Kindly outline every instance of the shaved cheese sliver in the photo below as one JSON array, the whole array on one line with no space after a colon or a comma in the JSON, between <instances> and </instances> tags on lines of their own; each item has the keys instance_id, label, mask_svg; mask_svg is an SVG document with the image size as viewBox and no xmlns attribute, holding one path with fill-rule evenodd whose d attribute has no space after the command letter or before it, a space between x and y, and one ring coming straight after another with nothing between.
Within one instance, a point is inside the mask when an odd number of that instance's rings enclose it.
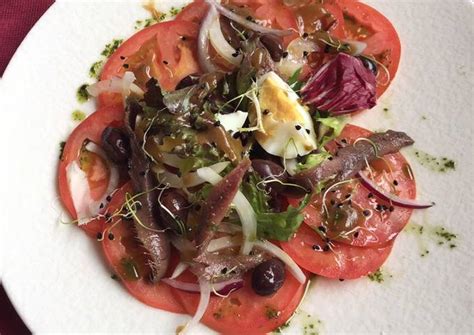
<instances>
[{"instance_id":1,"label":"shaved cheese sliver","mask_svg":"<svg viewBox=\"0 0 474 335\"><path fill-rule=\"evenodd\" d=\"M207 250L209 252L213 252L221 250L227 248L240 246L242 243L242 238L239 236L225 236L223 237L211 240L208 245Z\"/></svg>"},{"instance_id":2,"label":"shaved cheese sliver","mask_svg":"<svg viewBox=\"0 0 474 335\"><path fill-rule=\"evenodd\" d=\"M107 158L102 149L92 142L90 142L86 145L86 149L97 154L106 160L108 164L110 172L109 183L106 191L100 199L95 202L92 198L86 173L81 169L77 160L73 161L67 166L66 171L67 178L73 204L76 212L78 223L80 225L86 224L100 214L101 210L106 203L106 199L111 193L117 189L119 181L119 174L117 169Z\"/></svg>"},{"instance_id":3,"label":"shaved cheese sliver","mask_svg":"<svg viewBox=\"0 0 474 335\"><path fill-rule=\"evenodd\" d=\"M197 172L192 172L185 175L179 178L177 175L165 170L155 170L158 180L161 184L168 185L173 188L187 188L197 186L205 182L205 180L200 177ZM229 164L229 162L221 162L213 165L209 166L209 168L217 173L222 172Z\"/></svg>"},{"instance_id":4,"label":"shaved cheese sliver","mask_svg":"<svg viewBox=\"0 0 474 335\"><path fill-rule=\"evenodd\" d=\"M239 110L235 112L227 114L217 114L216 117L219 122L224 129L232 134L233 134L243 127L244 124L248 117L248 113Z\"/></svg>"},{"instance_id":5,"label":"shaved cheese sliver","mask_svg":"<svg viewBox=\"0 0 474 335\"><path fill-rule=\"evenodd\" d=\"M86 88L90 96L96 97L103 93L121 93L124 98L130 95L132 92L142 97L144 93L142 89L133 82L137 79L136 78L133 72L128 71L124 73L122 78L115 76L109 79L103 80L91 85Z\"/></svg>"},{"instance_id":6,"label":"shaved cheese sliver","mask_svg":"<svg viewBox=\"0 0 474 335\"><path fill-rule=\"evenodd\" d=\"M211 291L211 284L207 280L203 278L199 278L200 300L195 314L192 319L188 322L182 330L177 333L180 335L182 335L189 331L199 323L203 316L209 304L210 297Z\"/></svg>"},{"instance_id":7,"label":"shaved cheese sliver","mask_svg":"<svg viewBox=\"0 0 474 335\"><path fill-rule=\"evenodd\" d=\"M243 254L249 254L253 246L253 241L257 240L256 239L257 233L257 224L256 215L251 205L241 191L237 191L237 192L233 200L234 205L241 222L244 240L240 252ZM196 171L199 176L206 181L214 185L218 183L222 178L220 175L213 170L209 168L201 168Z\"/></svg>"},{"instance_id":8,"label":"shaved cheese sliver","mask_svg":"<svg viewBox=\"0 0 474 335\"><path fill-rule=\"evenodd\" d=\"M296 279L303 285L306 281L306 277L303 272L298 265L294 262L292 258L281 249L275 245L269 242L264 240L265 241L258 241L254 242L254 246L258 248L262 249L270 253L281 260L287 265L289 270Z\"/></svg>"}]
</instances>

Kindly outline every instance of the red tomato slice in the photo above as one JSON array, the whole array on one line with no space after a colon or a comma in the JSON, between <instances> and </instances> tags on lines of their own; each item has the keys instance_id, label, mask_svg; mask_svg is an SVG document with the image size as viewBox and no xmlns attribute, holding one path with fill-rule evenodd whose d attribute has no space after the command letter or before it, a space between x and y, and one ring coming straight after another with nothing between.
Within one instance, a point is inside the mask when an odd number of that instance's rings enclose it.
<instances>
[{"instance_id":1,"label":"red tomato slice","mask_svg":"<svg viewBox=\"0 0 474 335\"><path fill-rule=\"evenodd\" d=\"M244 287L231 293L228 298L223 298L216 296L211 296L209 305L205 313L201 322L221 333L228 334L264 334L272 331L284 324L294 312L302 299L304 291L304 285L300 284L291 274L287 272L285 283L273 296L263 297L256 294L251 287L251 278L250 274L246 274ZM199 294L195 294L178 290L173 291L189 314L194 315L200 298ZM180 276L178 280L189 282L195 282L195 277L191 274L187 272Z\"/></svg>"},{"instance_id":2,"label":"red tomato slice","mask_svg":"<svg viewBox=\"0 0 474 335\"><path fill-rule=\"evenodd\" d=\"M172 288L163 283L152 284L147 279L149 274L145 258L146 252L136 240L133 230L133 224L119 217L112 217L111 222L106 224L102 219L104 238L102 245L106 260L127 290L138 300L150 306L172 312L177 313L185 313L184 309L177 301L172 292ZM119 190L114 195L107 209L107 213L112 215L122 208L125 200L125 195L127 192L132 193L131 183L127 183ZM109 239L109 233L113 234L113 240ZM170 275L172 270L170 266L168 275Z\"/></svg>"},{"instance_id":3,"label":"red tomato slice","mask_svg":"<svg viewBox=\"0 0 474 335\"><path fill-rule=\"evenodd\" d=\"M194 2L188 5L177 15L175 19L178 20L191 22L200 25L202 21L208 12L209 6L204 0L195 0Z\"/></svg>"},{"instance_id":4,"label":"red tomato slice","mask_svg":"<svg viewBox=\"0 0 474 335\"><path fill-rule=\"evenodd\" d=\"M364 248L351 246L335 242L326 243L315 230L306 225L302 225L292 239L287 242L281 242L281 247L298 265L315 274L334 279L355 279L366 275L377 270L385 261L389 255L392 248L393 241L384 246L373 248Z\"/></svg>"},{"instance_id":5,"label":"red tomato slice","mask_svg":"<svg viewBox=\"0 0 474 335\"><path fill-rule=\"evenodd\" d=\"M75 129L69 137L64 147L62 156L59 163L58 172L58 185L60 197L63 204L72 218L77 220L77 215L73 203L67 179L67 168L71 162L79 159L83 145L86 140L92 141L100 146L101 142L101 136L104 129L111 124L119 125L122 121L123 113L122 108L118 107L107 107L98 110L83 121ZM108 169L103 160L91 155L94 159L91 160L91 165L88 169L89 184L91 188L95 190L92 195L97 199L103 196L108 184L108 178L99 178L99 176L108 175ZM94 220L85 225L81 225L81 228L85 230L89 235L94 236L100 231L100 225Z\"/></svg>"},{"instance_id":6,"label":"red tomato slice","mask_svg":"<svg viewBox=\"0 0 474 335\"><path fill-rule=\"evenodd\" d=\"M384 245L389 241L395 238L400 231L406 226L412 213L411 209L393 206L389 203L380 199L368 190L356 180L352 183L337 187L327 194L325 202L329 212L329 218L325 220L321 219L327 216L322 205L322 195L318 195L311 204L305 210L305 222L312 227L318 227L323 223L327 236L332 239L349 245L371 247ZM400 153L385 155L383 160L379 159L370 164L374 180L382 187L388 191L392 192L403 198L412 199L416 198L416 185L408 163ZM347 124L338 139L328 144L327 149L332 152L336 151L338 145L349 145L359 138L367 137L372 133L365 129Z\"/></svg>"},{"instance_id":7,"label":"red tomato slice","mask_svg":"<svg viewBox=\"0 0 474 335\"><path fill-rule=\"evenodd\" d=\"M388 74L384 71L380 65L378 67L379 71L377 91L377 96L380 97L394 79L399 65L401 52L401 46L398 34L390 21L382 14L373 8L363 3L352 0L337 0L344 14L344 30L347 39L359 40L367 43L367 47L363 54L373 57L388 69Z\"/></svg>"},{"instance_id":8,"label":"red tomato slice","mask_svg":"<svg viewBox=\"0 0 474 335\"><path fill-rule=\"evenodd\" d=\"M199 30L199 25L192 22L174 20L153 25L135 34L121 45L108 60L103 69L100 77L101 81L116 76L121 77L125 71L131 71L135 73L138 85L145 89L145 84L152 76L157 79L162 89L169 91L174 90L179 81L189 75L200 72L200 68L195 56L196 40ZM102 94L99 98L99 106L107 106L121 104L123 99L120 94Z\"/></svg>"}]
</instances>

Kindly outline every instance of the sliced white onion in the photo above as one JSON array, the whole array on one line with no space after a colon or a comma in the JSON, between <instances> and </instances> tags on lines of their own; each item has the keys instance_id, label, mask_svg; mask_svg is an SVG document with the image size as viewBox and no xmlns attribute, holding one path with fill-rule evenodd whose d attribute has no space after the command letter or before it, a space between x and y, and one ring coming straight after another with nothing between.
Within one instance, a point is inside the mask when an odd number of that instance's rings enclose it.
<instances>
[{"instance_id":1,"label":"sliced white onion","mask_svg":"<svg viewBox=\"0 0 474 335\"><path fill-rule=\"evenodd\" d=\"M292 34L292 31L288 30L281 30L268 28L248 20L245 18L229 10L220 4L213 0L206 0L210 5L215 7L220 13L231 20L236 22L240 25L251 30L265 34L271 34L279 36L286 36Z\"/></svg>"},{"instance_id":2,"label":"sliced white onion","mask_svg":"<svg viewBox=\"0 0 474 335\"><path fill-rule=\"evenodd\" d=\"M351 55L357 56L358 55L362 54L363 52L367 47L367 43L361 42L362 41L350 40L343 40L343 42L349 44L351 48Z\"/></svg>"},{"instance_id":3,"label":"sliced white onion","mask_svg":"<svg viewBox=\"0 0 474 335\"><path fill-rule=\"evenodd\" d=\"M298 162L296 158L290 159L288 159L282 158L282 162L286 169L286 170L290 175L291 176L295 175L297 172L297 166Z\"/></svg>"},{"instance_id":4,"label":"sliced white onion","mask_svg":"<svg viewBox=\"0 0 474 335\"><path fill-rule=\"evenodd\" d=\"M182 262L180 262L176 267L173 272L170 278L170 279L174 279L178 277L188 269L189 265L189 264ZM171 284L170 286L172 286Z\"/></svg>"},{"instance_id":5,"label":"sliced white onion","mask_svg":"<svg viewBox=\"0 0 474 335\"><path fill-rule=\"evenodd\" d=\"M241 236L225 236L223 237L211 240L209 244L208 243L207 251L212 253L213 252L232 247L236 247L241 245L242 244L242 240Z\"/></svg>"},{"instance_id":6,"label":"sliced white onion","mask_svg":"<svg viewBox=\"0 0 474 335\"><path fill-rule=\"evenodd\" d=\"M309 39L305 39L300 37L295 39L291 41L287 48L288 55L284 59L283 57L277 65L278 72L283 78L287 79L291 77L297 70L302 68L307 62L307 58L304 52L309 53L321 50L320 49L317 44L313 41Z\"/></svg>"},{"instance_id":7,"label":"sliced white onion","mask_svg":"<svg viewBox=\"0 0 474 335\"><path fill-rule=\"evenodd\" d=\"M237 191L237 192L233 200L237 213L239 216L242 225L242 229L244 240L240 252L243 254L249 254L253 247L253 243L256 239L257 233L257 224L256 215L250 203L245 197L241 191ZM220 175L213 170L209 168L201 168L196 171L201 178L210 183L214 185L218 183L222 178Z\"/></svg>"},{"instance_id":8,"label":"sliced white onion","mask_svg":"<svg viewBox=\"0 0 474 335\"><path fill-rule=\"evenodd\" d=\"M198 306L196 312L193 317L186 325L178 334L180 335L184 334L189 331L199 323L203 316L209 304L211 289L211 285L208 281L203 278L199 278L199 284L200 298Z\"/></svg>"},{"instance_id":9,"label":"sliced white onion","mask_svg":"<svg viewBox=\"0 0 474 335\"><path fill-rule=\"evenodd\" d=\"M242 228L240 225L234 224L227 222L223 222L218 226L217 231L220 232L221 232L229 234L241 233L242 232Z\"/></svg>"},{"instance_id":10,"label":"sliced white onion","mask_svg":"<svg viewBox=\"0 0 474 335\"><path fill-rule=\"evenodd\" d=\"M243 57L241 53L239 53L228 43L223 34L220 23L219 16L220 15L216 15L213 19L209 31L209 39L211 44L218 54L224 58L228 62L236 66L240 65Z\"/></svg>"},{"instance_id":11,"label":"sliced white onion","mask_svg":"<svg viewBox=\"0 0 474 335\"><path fill-rule=\"evenodd\" d=\"M158 181L164 185L168 185L173 188L187 188L197 186L205 182L205 180L200 177L197 172L191 172L181 177L180 177L166 170L158 169L153 169L157 174ZM229 164L229 162L221 162L213 165L209 166L209 168L217 173L222 172Z\"/></svg>"},{"instance_id":12,"label":"sliced white onion","mask_svg":"<svg viewBox=\"0 0 474 335\"><path fill-rule=\"evenodd\" d=\"M362 172L359 172L358 175L360 177L362 185L363 185L370 191L380 198L391 203L396 206L405 207L403 208L421 209L428 208L434 206L434 202L428 203L424 203L409 199L404 199L397 196L385 190L378 186L378 185Z\"/></svg>"},{"instance_id":13,"label":"sliced white onion","mask_svg":"<svg viewBox=\"0 0 474 335\"><path fill-rule=\"evenodd\" d=\"M298 281L303 285L306 281L306 277L303 272L298 265L294 262L292 258L281 249L275 245L269 242L264 240L265 241L255 241L254 244L255 247L262 249L268 252L283 261L287 265L288 269Z\"/></svg>"},{"instance_id":14,"label":"sliced white onion","mask_svg":"<svg viewBox=\"0 0 474 335\"><path fill-rule=\"evenodd\" d=\"M232 280L225 281L218 283L214 284L210 283L212 289L220 294L228 294L232 290L242 287L243 281L242 279L230 279ZM201 292L201 287L196 283L191 283L183 282L170 278L163 278L162 281L168 285L174 288L184 291L198 293L196 292Z\"/></svg>"},{"instance_id":15,"label":"sliced white onion","mask_svg":"<svg viewBox=\"0 0 474 335\"><path fill-rule=\"evenodd\" d=\"M186 160L181 158L177 155L163 152L161 155L163 159L163 163L169 166L173 167L178 168L184 164Z\"/></svg>"},{"instance_id":16,"label":"sliced white onion","mask_svg":"<svg viewBox=\"0 0 474 335\"><path fill-rule=\"evenodd\" d=\"M109 161L102 149L92 142L90 142L86 145L86 149L97 154L107 161L110 173L109 182L105 193L99 200L95 201L92 199L87 176L85 172L81 169L77 160L73 161L67 166L66 171L69 189L71 194L72 201L76 212L78 223L80 225L86 224L102 212L107 202L106 199L111 193L117 189L119 180L119 174L117 169L114 164Z\"/></svg>"},{"instance_id":17,"label":"sliced white onion","mask_svg":"<svg viewBox=\"0 0 474 335\"><path fill-rule=\"evenodd\" d=\"M211 5L208 13L201 25L198 38L198 57L201 67L204 72L213 72L217 70L217 67L211 62L209 52L209 33L211 26L215 19L218 15L217 11L215 7Z\"/></svg>"},{"instance_id":18,"label":"sliced white onion","mask_svg":"<svg viewBox=\"0 0 474 335\"><path fill-rule=\"evenodd\" d=\"M129 96L132 92L142 97L144 93L142 89L135 84L134 83L136 78L133 72L128 71L124 73L122 78L115 76L109 79L100 81L94 84L89 85L86 89L90 96L96 97L103 93L121 93L124 98Z\"/></svg>"}]
</instances>

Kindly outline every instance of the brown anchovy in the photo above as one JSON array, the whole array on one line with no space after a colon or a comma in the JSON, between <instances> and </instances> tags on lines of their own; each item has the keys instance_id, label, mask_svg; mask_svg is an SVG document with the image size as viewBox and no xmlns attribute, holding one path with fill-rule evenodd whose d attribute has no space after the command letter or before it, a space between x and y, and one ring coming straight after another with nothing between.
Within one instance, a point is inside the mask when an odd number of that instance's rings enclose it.
<instances>
[{"instance_id":1,"label":"brown anchovy","mask_svg":"<svg viewBox=\"0 0 474 335\"><path fill-rule=\"evenodd\" d=\"M154 189L156 184L154 176L151 171L149 162L138 141L132 127L135 122L130 117L136 118L136 114L132 116L127 110L126 123L126 130L130 140L131 157L129 161L129 173L134 191L137 194L142 193L134 200L140 202L141 206L136 213L138 220L135 220L135 229L139 240L148 252L149 260L149 265L151 269L151 281L155 283L159 281L165 274L168 267L170 256L170 244L169 239L158 223L159 214L157 211L157 193Z\"/></svg>"},{"instance_id":2,"label":"brown anchovy","mask_svg":"<svg viewBox=\"0 0 474 335\"><path fill-rule=\"evenodd\" d=\"M200 250L205 250L207 245L214 235L215 227L221 223L221 222L227 214L230 206L237 192L245 174L251 165L250 159L244 159L235 168L213 187L202 208L199 223L197 229L195 241Z\"/></svg>"},{"instance_id":3,"label":"brown anchovy","mask_svg":"<svg viewBox=\"0 0 474 335\"><path fill-rule=\"evenodd\" d=\"M217 253L203 253L194 259L194 263L191 268L193 273L200 278L203 277L214 282L219 282L242 276L246 272L254 268L263 262L273 257L262 251L256 250L250 255L245 255L241 254L235 255L220 255Z\"/></svg>"},{"instance_id":4,"label":"brown anchovy","mask_svg":"<svg viewBox=\"0 0 474 335\"><path fill-rule=\"evenodd\" d=\"M290 178L290 182L297 184L305 188L307 192L311 192L319 182L330 179L337 181L347 180L355 175L366 167L366 162L370 162L381 156L388 154L397 152L402 148L413 144L414 140L410 138L406 133L389 130L383 133L376 133L366 138L371 141L360 141L355 145L351 145L340 149L332 160L326 161L320 165L297 174ZM374 147L375 144L377 152Z\"/></svg>"}]
</instances>

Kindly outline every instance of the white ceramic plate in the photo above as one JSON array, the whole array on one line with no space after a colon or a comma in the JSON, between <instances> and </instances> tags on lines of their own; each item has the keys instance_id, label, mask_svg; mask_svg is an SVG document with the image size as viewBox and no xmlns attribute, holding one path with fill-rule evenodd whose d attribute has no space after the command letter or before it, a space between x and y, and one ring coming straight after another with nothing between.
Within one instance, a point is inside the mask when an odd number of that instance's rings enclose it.
<instances>
[{"instance_id":1,"label":"white ceramic plate","mask_svg":"<svg viewBox=\"0 0 474 335\"><path fill-rule=\"evenodd\" d=\"M1 182L1 273L3 283L16 308L31 330L38 332L138 332L171 333L188 318L150 308L133 299L119 284L111 279L95 242L89 239L75 227L57 223L61 211L56 194L56 169L59 144L76 125L71 119L71 112L77 108L91 112L93 105L79 105L74 97L77 86L88 81L87 71L106 43L115 38L133 34L135 19L148 17L138 2L58 1L35 26L15 55L2 80ZM302 334L306 323L313 321L321 333L466 333L472 331L473 296L472 207L472 147L472 29L473 9L470 1L370 1L371 4L389 17L397 28L403 44L403 54L398 76L377 107L354 120L358 124L377 130L389 128L404 130L416 139L416 147L437 156L446 156L456 161L456 171L443 174L435 173L419 164L411 149L404 152L412 163L418 181L419 197L436 201L437 207L414 216L413 221L426 226L441 225L458 234L457 248L438 247L426 234L419 238L402 232L384 268L386 281L380 284L363 279L342 282L316 279L302 307L302 311L284 332ZM429 248L429 255L420 258L420 246ZM201 325L195 332L204 333L207 329Z\"/></svg>"}]
</instances>

